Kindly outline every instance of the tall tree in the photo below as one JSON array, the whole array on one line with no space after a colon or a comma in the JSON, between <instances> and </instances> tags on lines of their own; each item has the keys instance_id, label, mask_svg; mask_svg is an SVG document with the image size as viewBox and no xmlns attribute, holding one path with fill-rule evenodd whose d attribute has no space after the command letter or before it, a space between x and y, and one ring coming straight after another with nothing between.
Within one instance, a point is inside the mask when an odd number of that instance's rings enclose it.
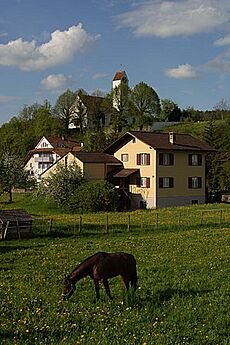
<instances>
[{"instance_id":1,"label":"tall tree","mask_svg":"<svg viewBox=\"0 0 230 345\"><path fill-rule=\"evenodd\" d=\"M57 100L54 108L58 117L59 117L63 125L63 134L68 136L69 132L69 125L71 121L75 114L75 108L72 107L73 103L76 98L76 93L67 89L64 93L59 96Z\"/></svg>"},{"instance_id":2,"label":"tall tree","mask_svg":"<svg viewBox=\"0 0 230 345\"><path fill-rule=\"evenodd\" d=\"M24 169L22 160L17 156L15 155L4 154L1 158L0 161L0 191L9 193L9 201L11 204L12 200L12 191L14 187L22 188L28 186L29 182L32 182L32 180L29 180L28 171L27 173Z\"/></svg>"},{"instance_id":3,"label":"tall tree","mask_svg":"<svg viewBox=\"0 0 230 345\"><path fill-rule=\"evenodd\" d=\"M132 89L131 94L131 104L132 114L134 118L134 122L139 128L141 130L146 126L151 125L158 116L159 116L161 107L160 106L160 100L157 94L154 89L150 86L143 82L141 82Z\"/></svg>"},{"instance_id":4,"label":"tall tree","mask_svg":"<svg viewBox=\"0 0 230 345\"><path fill-rule=\"evenodd\" d=\"M130 92L129 88L127 84L120 84L120 85L112 89L112 90L105 98L101 106L102 110L110 115L110 124L113 129L115 133L120 133L124 127L128 125L129 107L130 96Z\"/></svg>"},{"instance_id":5,"label":"tall tree","mask_svg":"<svg viewBox=\"0 0 230 345\"><path fill-rule=\"evenodd\" d=\"M178 105L170 99L162 99L161 102L161 112L160 117L161 121L169 121L170 116L171 114Z\"/></svg>"}]
</instances>

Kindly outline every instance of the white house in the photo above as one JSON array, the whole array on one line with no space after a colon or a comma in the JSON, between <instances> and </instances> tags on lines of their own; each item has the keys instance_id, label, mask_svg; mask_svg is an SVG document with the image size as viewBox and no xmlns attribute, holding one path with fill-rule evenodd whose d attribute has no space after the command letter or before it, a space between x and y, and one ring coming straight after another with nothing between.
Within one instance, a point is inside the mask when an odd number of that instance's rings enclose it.
<instances>
[{"instance_id":1,"label":"white house","mask_svg":"<svg viewBox=\"0 0 230 345\"><path fill-rule=\"evenodd\" d=\"M58 160L62 157L67 153L71 151L80 151L82 145L73 140L66 139L62 137L47 137L43 136L34 149L30 150L27 154L25 158L25 170L27 170L31 176L35 178L37 182L41 182L41 174L45 171Z\"/></svg>"}]
</instances>

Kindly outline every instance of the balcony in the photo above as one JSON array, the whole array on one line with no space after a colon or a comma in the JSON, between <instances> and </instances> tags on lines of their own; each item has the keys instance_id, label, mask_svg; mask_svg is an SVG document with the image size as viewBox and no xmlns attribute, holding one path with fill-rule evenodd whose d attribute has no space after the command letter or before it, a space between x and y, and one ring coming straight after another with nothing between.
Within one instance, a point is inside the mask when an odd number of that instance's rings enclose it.
<instances>
[{"instance_id":1,"label":"balcony","mask_svg":"<svg viewBox=\"0 0 230 345\"><path fill-rule=\"evenodd\" d=\"M54 160L53 156L39 156L41 157L36 157L34 158L35 162L42 163L53 163L54 161Z\"/></svg>"}]
</instances>

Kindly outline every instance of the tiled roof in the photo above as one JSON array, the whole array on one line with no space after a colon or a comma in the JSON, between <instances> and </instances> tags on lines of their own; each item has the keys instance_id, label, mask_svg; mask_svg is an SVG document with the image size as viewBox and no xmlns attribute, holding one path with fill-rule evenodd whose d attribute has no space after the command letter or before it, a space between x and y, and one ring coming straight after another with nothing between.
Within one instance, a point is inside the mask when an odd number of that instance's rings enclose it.
<instances>
[{"instance_id":1,"label":"tiled roof","mask_svg":"<svg viewBox=\"0 0 230 345\"><path fill-rule=\"evenodd\" d=\"M81 161L85 163L105 163L122 164L119 160L112 155L110 155L106 153L88 152L71 152L73 155Z\"/></svg>"},{"instance_id":2,"label":"tiled roof","mask_svg":"<svg viewBox=\"0 0 230 345\"><path fill-rule=\"evenodd\" d=\"M28 221L32 221L33 219L25 210L21 210L22 209L18 210L0 210L0 220L3 222L8 221L12 221L16 220L23 221L27 220Z\"/></svg>"},{"instance_id":3,"label":"tiled roof","mask_svg":"<svg viewBox=\"0 0 230 345\"><path fill-rule=\"evenodd\" d=\"M126 75L125 71L119 71L117 72L116 72L114 77L113 80L113 81L117 80L121 80L125 75L126 77Z\"/></svg>"},{"instance_id":4,"label":"tiled roof","mask_svg":"<svg viewBox=\"0 0 230 345\"><path fill-rule=\"evenodd\" d=\"M79 146L80 148L80 144L74 140L61 137L47 137L47 139L54 148L57 147L67 147L72 149L74 147Z\"/></svg>"},{"instance_id":5,"label":"tiled roof","mask_svg":"<svg viewBox=\"0 0 230 345\"><path fill-rule=\"evenodd\" d=\"M213 151L214 149L203 141L199 140L188 134L180 134L174 133L175 138L174 143L170 143L169 138L169 133L142 132L140 131L131 131L126 133L107 148L106 148L104 152L112 154L120 148L126 143L135 138L139 139L146 144L158 150L162 149L163 150L184 150L189 151L187 150L194 151Z\"/></svg>"},{"instance_id":6,"label":"tiled roof","mask_svg":"<svg viewBox=\"0 0 230 345\"><path fill-rule=\"evenodd\" d=\"M138 172L140 170L138 169L123 169L119 171L112 176L114 177L125 178L133 174Z\"/></svg>"}]
</instances>

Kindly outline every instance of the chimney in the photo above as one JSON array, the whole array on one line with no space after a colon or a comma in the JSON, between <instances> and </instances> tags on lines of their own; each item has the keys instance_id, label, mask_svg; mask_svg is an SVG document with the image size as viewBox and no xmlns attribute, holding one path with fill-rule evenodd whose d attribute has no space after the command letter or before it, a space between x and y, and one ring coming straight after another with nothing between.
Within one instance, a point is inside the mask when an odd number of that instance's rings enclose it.
<instances>
[{"instance_id":1,"label":"chimney","mask_svg":"<svg viewBox=\"0 0 230 345\"><path fill-rule=\"evenodd\" d=\"M175 144L176 142L176 134L172 132L169 132L169 141L171 144Z\"/></svg>"}]
</instances>

